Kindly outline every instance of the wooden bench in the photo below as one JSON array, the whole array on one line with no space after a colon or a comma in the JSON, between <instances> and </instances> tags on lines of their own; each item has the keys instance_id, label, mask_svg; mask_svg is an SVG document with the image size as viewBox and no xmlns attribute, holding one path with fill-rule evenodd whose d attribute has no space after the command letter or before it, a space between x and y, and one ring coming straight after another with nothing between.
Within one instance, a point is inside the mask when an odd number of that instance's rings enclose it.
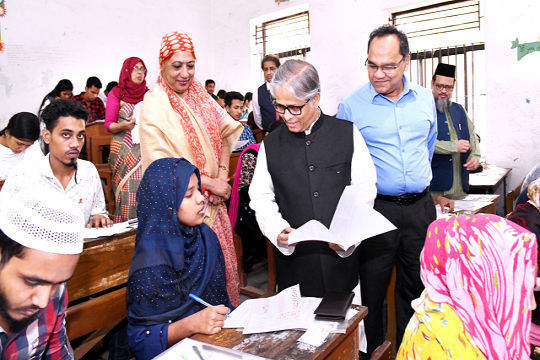
<instances>
[{"instance_id":1,"label":"wooden bench","mask_svg":"<svg viewBox=\"0 0 540 360\"><path fill-rule=\"evenodd\" d=\"M68 338L73 340L85 335L90 334L81 345L75 349L75 358L79 359L94 346L127 315L126 296L126 287L127 277L135 246L135 230L131 230L124 233L101 239L91 241L84 244L84 248L73 276L68 282L68 297L70 304L66 312L66 327Z\"/></svg>"}]
</instances>

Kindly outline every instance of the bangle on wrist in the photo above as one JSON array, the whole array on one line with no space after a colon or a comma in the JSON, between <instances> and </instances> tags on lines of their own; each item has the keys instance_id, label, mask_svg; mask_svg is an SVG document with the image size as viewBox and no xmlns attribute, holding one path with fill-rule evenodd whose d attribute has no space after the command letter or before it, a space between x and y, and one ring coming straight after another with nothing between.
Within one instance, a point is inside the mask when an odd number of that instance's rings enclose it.
<instances>
[{"instance_id":1,"label":"bangle on wrist","mask_svg":"<svg viewBox=\"0 0 540 360\"><path fill-rule=\"evenodd\" d=\"M229 172L227 167L225 165L221 165L218 167L224 170L228 173Z\"/></svg>"}]
</instances>

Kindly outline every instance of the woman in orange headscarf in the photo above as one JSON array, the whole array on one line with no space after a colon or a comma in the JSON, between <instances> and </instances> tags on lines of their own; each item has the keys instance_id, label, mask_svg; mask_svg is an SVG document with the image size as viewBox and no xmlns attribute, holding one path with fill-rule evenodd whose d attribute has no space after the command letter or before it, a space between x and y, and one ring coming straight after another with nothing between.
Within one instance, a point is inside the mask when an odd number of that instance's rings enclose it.
<instances>
[{"instance_id":1,"label":"woman in orange headscarf","mask_svg":"<svg viewBox=\"0 0 540 360\"><path fill-rule=\"evenodd\" d=\"M201 182L208 205L204 220L216 233L219 239L226 263L227 289L233 306L239 306L239 281L231 227L224 202L230 197L231 188L228 182L228 170L230 154L243 130L242 125L233 119L212 99L203 86L195 77L196 58L192 39L187 35L176 31L163 36L159 59L161 71L155 86L146 96L141 112L140 130L143 172L155 159L167 157L185 158L198 168L201 174Z\"/></svg>"}]
</instances>

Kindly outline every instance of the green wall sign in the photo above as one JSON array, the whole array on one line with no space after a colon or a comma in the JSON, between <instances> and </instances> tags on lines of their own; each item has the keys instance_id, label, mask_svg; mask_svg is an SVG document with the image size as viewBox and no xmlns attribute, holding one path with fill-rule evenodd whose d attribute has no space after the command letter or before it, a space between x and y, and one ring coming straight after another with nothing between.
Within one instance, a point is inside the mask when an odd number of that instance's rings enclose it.
<instances>
[{"instance_id":1,"label":"green wall sign","mask_svg":"<svg viewBox=\"0 0 540 360\"><path fill-rule=\"evenodd\" d=\"M528 43L520 44L518 38L515 39L517 40L513 41L512 40L512 45L511 49L517 48L518 61L528 54L536 51L540 52L540 41Z\"/></svg>"}]
</instances>

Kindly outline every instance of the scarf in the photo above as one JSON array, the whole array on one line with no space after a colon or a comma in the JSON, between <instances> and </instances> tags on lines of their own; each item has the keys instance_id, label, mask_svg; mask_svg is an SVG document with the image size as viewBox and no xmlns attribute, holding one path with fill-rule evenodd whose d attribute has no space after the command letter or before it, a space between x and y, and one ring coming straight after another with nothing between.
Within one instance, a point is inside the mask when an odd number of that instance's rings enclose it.
<instances>
[{"instance_id":1,"label":"scarf","mask_svg":"<svg viewBox=\"0 0 540 360\"><path fill-rule=\"evenodd\" d=\"M131 79L132 70L137 63L141 62L146 70L144 62L140 58L134 57L130 57L124 61L119 78L119 83L111 90L119 100L133 104L136 104L143 100L145 93L149 90L146 85L146 81L145 78L141 84L135 84Z\"/></svg>"},{"instance_id":2,"label":"scarf","mask_svg":"<svg viewBox=\"0 0 540 360\"><path fill-rule=\"evenodd\" d=\"M226 115L225 110L217 111L212 105L214 101L203 86L197 79L193 79L184 98L185 101L189 107L197 116L202 123L212 145L217 166L221 158L222 142L221 131L219 125ZM195 158L195 164L202 174L212 177L205 168L207 160L204 154L200 141L194 127L188 111L177 94L170 88L164 80L162 72L160 74L157 83L164 88L170 101L172 107L179 118ZM181 51L189 51L195 56L193 44L191 39L188 35L177 32L173 32L163 36L159 59L160 64L176 52Z\"/></svg>"},{"instance_id":3,"label":"scarf","mask_svg":"<svg viewBox=\"0 0 540 360\"><path fill-rule=\"evenodd\" d=\"M163 158L155 161L147 168L137 192L137 211L139 222L135 242L135 251L128 275L128 284L132 275L139 270L165 265L178 273L178 295L187 299L180 306L158 313L152 309L141 312L130 311L130 322L149 325L163 323L171 319L177 319L193 311L194 302L187 300L188 292L202 296L217 266L217 259L221 250L215 233L204 223L193 227L181 227L177 215L177 211L186 193L191 175L195 173L199 181L200 191L200 175L198 170L185 159ZM150 297L159 295L160 285L156 283L156 294L146 294ZM128 294L128 303L136 301ZM203 262L203 267L189 266ZM156 270L156 282L160 280Z\"/></svg>"},{"instance_id":4,"label":"scarf","mask_svg":"<svg viewBox=\"0 0 540 360\"><path fill-rule=\"evenodd\" d=\"M481 214L479 215L466 215L437 220L430 225L421 257L421 276L429 297L433 302L446 303L453 308L476 344L488 359L529 359L529 338L531 310L531 300L536 276L534 272L536 260L536 236L509 221L495 215Z\"/></svg>"}]
</instances>

